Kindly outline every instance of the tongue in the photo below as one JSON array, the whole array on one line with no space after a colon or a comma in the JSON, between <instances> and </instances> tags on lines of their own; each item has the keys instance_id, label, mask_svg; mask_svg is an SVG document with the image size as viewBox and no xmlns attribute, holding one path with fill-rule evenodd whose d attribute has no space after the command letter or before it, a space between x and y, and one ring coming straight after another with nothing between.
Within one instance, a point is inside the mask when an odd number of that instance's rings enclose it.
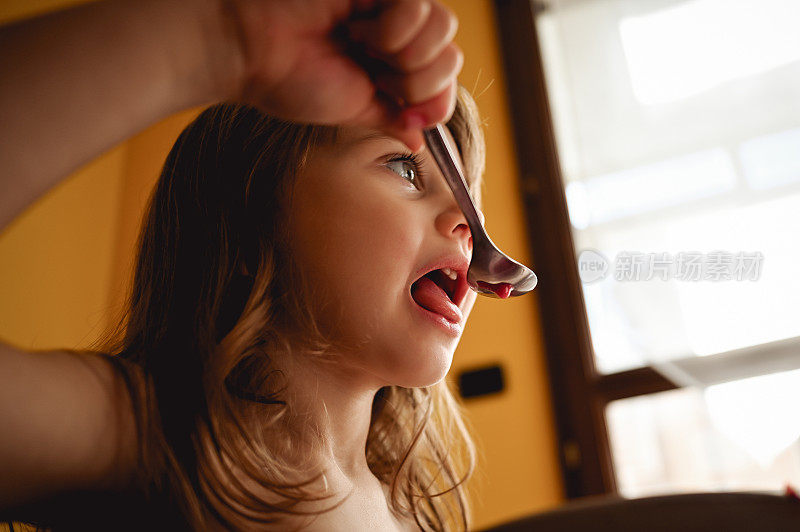
<instances>
[{"instance_id":1,"label":"tongue","mask_svg":"<svg viewBox=\"0 0 800 532\"><path fill-rule=\"evenodd\" d=\"M412 285L411 294L416 303L422 307L432 312L442 315L451 322L458 323L462 321L462 315L460 309L455 305L451 301L444 290L427 277L423 277Z\"/></svg>"}]
</instances>

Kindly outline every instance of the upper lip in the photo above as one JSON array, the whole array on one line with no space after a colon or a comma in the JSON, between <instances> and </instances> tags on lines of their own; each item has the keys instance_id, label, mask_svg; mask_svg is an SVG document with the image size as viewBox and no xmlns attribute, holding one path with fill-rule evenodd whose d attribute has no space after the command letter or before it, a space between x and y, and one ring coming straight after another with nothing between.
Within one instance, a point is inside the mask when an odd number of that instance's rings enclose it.
<instances>
[{"instance_id":1,"label":"upper lip","mask_svg":"<svg viewBox=\"0 0 800 532\"><path fill-rule=\"evenodd\" d=\"M417 271L412 284L428 273L440 269L449 268L457 274L455 289L452 298L453 303L460 308L468 292L469 288L467 281L467 274L469 267L469 262L468 258L460 254L451 254L439 258Z\"/></svg>"}]
</instances>

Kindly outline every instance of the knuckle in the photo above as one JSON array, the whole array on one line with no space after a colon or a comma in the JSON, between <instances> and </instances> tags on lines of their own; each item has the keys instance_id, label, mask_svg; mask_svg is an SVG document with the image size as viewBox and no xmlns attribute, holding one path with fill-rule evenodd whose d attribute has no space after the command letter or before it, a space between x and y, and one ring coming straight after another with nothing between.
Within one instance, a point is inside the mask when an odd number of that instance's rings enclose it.
<instances>
[{"instance_id":1,"label":"knuckle","mask_svg":"<svg viewBox=\"0 0 800 532\"><path fill-rule=\"evenodd\" d=\"M411 77L406 87L407 101L416 104L424 102L429 100L441 92L443 86L448 84L448 79L437 72L432 71L419 74Z\"/></svg>"},{"instance_id":2,"label":"knuckle","mask_svg":"<svg viewBox=\"0 0 800 532\"><path fill-rule=\"evenodd\" d=\"M456 67L456 73L460 72L461 68L463 67L464 61L464 57L465 57L463 52L457 45L453 45L455 55Z\"/></svg>"},{"instance_id":3,"label":"knuckle","mask_svg":"<svg viewBox=\"0 0 800 532\"><path fill-rule=\"evenodd\" d=\"M453 78L458 75L463 65L463 53L459 47L452 43L443 49L436 59L424 68L401 76L398 85L403 93L402 97L407 101L415 104L425 101L438 94L453 82Z\"/></svg>"},{"instance_id":4,"label":"knuckle","mask_svg":"<svg viewBox=\"0 0 800 532\"><path fill-rule=\"evenodd\" d=\"M444 8L444 25L448 39L452 39L456 33L458 29L459 23L458 19L454 12L447 8Z\"/></svg>"},{"instance_id":5,"label":"knuckle","mask_svg":"<svg viewBox=\"0 0 800 532\"><path fill-rule=\"evenodd\" d=\"M417 71L435 63L444 61L446 63L458 63L463 62L463 52L452 41L452 35L446 35L440 32L435 39L417 40L411 43L396 54L395 59L397 66L401 69L407 72Z\"/></svg>"},{"instance_id":6,"label":"knuckle","mask_svg":"<svg viewBox=\"0 0 800 532\"><path fill-rule=\"evenodd\" d=\"M418 32L430 15L431 7L428 0L407 0L396 5L395 9L389 11L382 22L382 49L386 52L394 54L400 52L403 47L407 45L409 40L413 41L414 34Z\"/></svg>"},{"instance_id":7,"label":"knuckle","mask_svg":"<svg viewBox=\"0 0 800 532\"><path fill-rule=\"evenodd\" d=\"M399 67L407 72L418 71L431 62L430 52L420 40L415 40L398 53L396 57Z\"/></svg>"},{"instance_id":8,"label":"knuckle","mask_svg":"<svg viewBox=\"0 0 800 532\"><path fill-rule=\"evenodd\" d=\"M464 56L463 52L455 43L451 43L446 47L441 56L442 62L450 73L461 71L460 70L464 60Z\"/></svg>"},{"instance_id":9,"label":"knuckle","mask_svg":"<svg viewBox=\"0 0 800 532\"><path fill-rule=\"evenodd\" d=\"M397 66L402 70L406 72L411 72L418 69L421 65L413 46L405 47L400 53L397 54L396 59Z\"/></svg>"},{"instance_id":10,"label":"knuckle","mask_svg":"<svg viewBox=\"0 0 800 532\"><path fill-rule=\"evenodd\" d=\"M413 3L414 13L419 19L427 19L431 14L434 8L434 6L430 0L409 0Z\"/></svg>"},{"instance_id":11,"label":"knuckle","mask_svg":"<svg viewBox=\"0 0 800 532\"><path fill-rule=\"evenodd\" d=\"M425 90L424 80L420 79L420 75L411 75L405 77L401 83L404 100L408 103L413 104L417 104L423 101L422 95L424 94Z\"/></svg>"},{"instance_id":12,"label":"knuckle","mask_svg":"<svg viewBox=\"0 0 800 532\"><path fill-rule=\"evenodd\" d=\"M416 37L393 54L393 61L396 66L402 70L409 72L417 69L417 64L419 52L419 38Z\"/></svg>"}]
</instances>

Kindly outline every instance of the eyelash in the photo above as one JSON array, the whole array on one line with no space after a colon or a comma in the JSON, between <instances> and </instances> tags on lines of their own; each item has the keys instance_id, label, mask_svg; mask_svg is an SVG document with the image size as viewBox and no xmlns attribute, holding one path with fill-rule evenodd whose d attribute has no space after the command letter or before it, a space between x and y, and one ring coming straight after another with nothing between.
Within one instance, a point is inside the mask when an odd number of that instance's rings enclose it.
<instances>
[{"instance_id":1,"label":"eyelash","mask_svg":"<svg viewBox=\"0 0 800 532\"><path fill-rule=\"evenodd\" d=\"M417 154L410 152L398 153L387 156L387 164L392 162L403 161L409 162L413 165L416 178L412 184L415 188L420 189L423 185L425 176L422 170L422 164L421 157Z\"/></svg>"}]
</instances>

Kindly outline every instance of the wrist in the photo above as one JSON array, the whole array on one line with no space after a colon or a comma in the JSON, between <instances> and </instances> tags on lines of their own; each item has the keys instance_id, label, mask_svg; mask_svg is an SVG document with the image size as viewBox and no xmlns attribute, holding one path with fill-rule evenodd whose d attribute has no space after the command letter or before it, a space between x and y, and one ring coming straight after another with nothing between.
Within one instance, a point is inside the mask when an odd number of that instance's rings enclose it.
<instances>
[{"instance_id":1,"label":"wrist","mask_svg":"<svg viewBox=\"0 0 800 532\"><path fill-rule=\"evenodd\" d=\"M172 55L178 93L183 95L187 107L240 99L244 82L244 56L240 31L229 0L172 0L168 3L175 21L175 32L179 34L180 43L175 43L183 52Z\"/></svg>"}]
</instances>

